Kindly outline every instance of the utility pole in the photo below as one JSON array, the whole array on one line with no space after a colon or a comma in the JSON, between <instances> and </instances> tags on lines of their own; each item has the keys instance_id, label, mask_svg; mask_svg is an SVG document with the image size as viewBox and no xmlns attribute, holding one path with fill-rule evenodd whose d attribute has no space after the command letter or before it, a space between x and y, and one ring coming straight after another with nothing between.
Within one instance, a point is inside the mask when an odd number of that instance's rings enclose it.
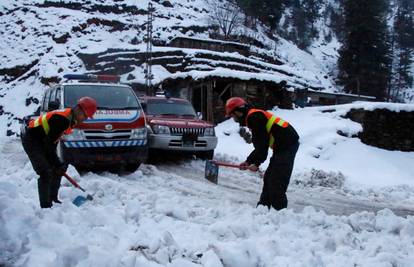
<instances>
[{"instance_id":1,"label":"utility pole","mask_svg":"<svg viewBox=\"0 0 414 267\"><path fill-rule=\"evenodd\" d=\"M152 70L152 40L153 24L152 24L154 19L153 14L154 9L152 4L150 1L148 4L148 15L146 24L147 28L146 39L147 46L146 55L145 76L146 84L146 91L147 95L154 95L152 81L153 77Z\"/></svg>"}]
</instances>

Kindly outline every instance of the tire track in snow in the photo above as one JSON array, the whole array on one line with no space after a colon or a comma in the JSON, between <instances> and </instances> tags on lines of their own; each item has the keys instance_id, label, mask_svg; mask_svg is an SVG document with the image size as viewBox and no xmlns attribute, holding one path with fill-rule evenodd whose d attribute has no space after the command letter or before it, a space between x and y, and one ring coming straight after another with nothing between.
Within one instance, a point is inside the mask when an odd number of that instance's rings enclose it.
<instances>
[{"instance_id":1,"label":"tire track in snow","mask_svg":"<svg viewBox=\"0 0 414 267\"><path fill-rule=\"evenodd\" d=\"M366 211L376 213L381 210L387 208L393 211L395 215L405 217L414 215L414 210L407 207L400 207L394 203L386 202L377 202L367 199L353 199L349 196L336 193L335 190L328 188L300 188L291 184L287 193L289 200L289 207L296 211L300 211L307 206L312 206L318 210L324 210L327 214L340 215L349 215L353 213ZM220 167L217 190L221 190L233 196L239 196L242 202L247 198L249 199L248 204L255 206L260 196L262 183L258 175L233 169ZM182 178L194 180L203 180L208 184L210 183L204 179L204 162L199 160L189 160L179 163L169 162L156 165L157 169L170 173L174 173Z\"/></svg>"},{"instance_id":2,"label":"tire track in snow","mask_svg":"<svg viewBox=\"0 0 414 267\"><path fill-rule=\"evenodd\" d=\"M167 186L171 190L187 195L196 199L203 199L219 203L225 201L229 201L240 204L247 204L251 206L255 206L260 196L262 183L258 175L229 168L220 167L218 185L213 184L204 179L204 167L205 162L200 160L182 160L180 161L166 162L153 165L143 165L139 170L145 176L149 176L147 181L136 180L132 177L136 174L132 174L118 178L133 186L138 182L141 188L146 188L154 191ZM395 203L383 202L377 202L367 199L353 199L349 196L336 193L334 190L327 188L298 188L291 184L288 191L289 207L296 211L300 211L307 206L312 206L319 210L320 209L329 214L340 215L348 215L357 212L367 211L374 212L387 208L393 211L396 215L405 217L409 215L414 215L414 209L399 206ZM19 172L28 164L28 159L24 152L18 139L7 142L1 149L2 159L0 162L0 167L3 171L3 175L7 175ZM169 177L169 179L155 179L151 176L156 176ZM93 175L107 177L106 173Z\"/></svg>"}]
</instances>

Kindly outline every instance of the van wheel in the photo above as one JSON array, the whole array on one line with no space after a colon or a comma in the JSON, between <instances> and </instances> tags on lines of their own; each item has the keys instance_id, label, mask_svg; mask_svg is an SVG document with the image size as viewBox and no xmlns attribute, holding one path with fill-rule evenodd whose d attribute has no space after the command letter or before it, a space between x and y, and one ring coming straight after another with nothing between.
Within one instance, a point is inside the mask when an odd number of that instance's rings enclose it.
<instances>
[{"instance_id":1,"label":"van wheel","mask_svg":"<svg viewBox=\"0 0 414 267\"><path fill-rule=\"evenodd\" d=\"M77 171L81 176L85 174L91 170L92 169L88 168L85 166L74 165L74 166Z\"/></svg>"},{"instance_id":2,"label":"van wheel","mask_svg":"<svg viewBox=\"0 0 414 267\"><path fill-rule=\"evenodd\" d=\"M197 158L199 158L205 160L209 160L213 159L214 155L214 150L207 150L209 151L205 151L197 152L196 154Z\"/></svg>"},{"instance_id":3,"label":"van wheel","mask_svg":"<svg viewBox=\"0 0 414 267\"><path fill-rule=\"evenodd\" d=\"M155 164L161 160L161 155L163 155L162 151L157 149L151 149L151 147L148 151L148 156L146 162L148 164Z\"/></svg>"},{"instance_id":4,"label":"van wheel","mask_svg":"<svg viewBox=\"0 0 414 267\"><path fill-rule=\"evenodd\" d=\"M142 163L129 163L131 164L126 164L125 167L125 171L133 173L134 172L138 169L141 164Z\"/></svg>"}]
</instances>

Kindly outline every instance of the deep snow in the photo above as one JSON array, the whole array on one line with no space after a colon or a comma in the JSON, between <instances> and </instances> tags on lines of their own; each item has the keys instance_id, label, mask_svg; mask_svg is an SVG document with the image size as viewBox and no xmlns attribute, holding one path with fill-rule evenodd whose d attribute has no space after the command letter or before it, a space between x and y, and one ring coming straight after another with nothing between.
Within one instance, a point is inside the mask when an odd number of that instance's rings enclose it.
<instances>
[{"instance_id":1,"label":"deep snow","mask_svg":"<svg viewBox=\"0 0 414 267\"><path fill-rule=\"evenodd\" d=\"M59 195L64 203L44 211L38 207L36 177L17 139L1 138L0 170L0 263L17 266L287 266L411 266L414 259L412 252L414 248L414 197L413 152L386 151L364 145L357 138L347 138L336 134L338 128L352 133L358 131L360 125L340 117L344 105L335 112L322 114L321 108L273 111L295 125L301 137L301 146L298 153L291 184L288 192L289 208L280 212L255 207L261 190L261 178L255 173L225 168L220 169L218 186L203 179L204 161L187 159L151 165L144 165L135 173L123 176L109 173L88 173L80 178L72 166L69 171L87 191L94 194L94 200L78 208L70 202L79 192L64 181ZM251 149L237 133L237 124L227 120L216 128L219 139L216 158L240 163ZM364 162L364 169L354 168Z\"/></svg>"}]
</instances>

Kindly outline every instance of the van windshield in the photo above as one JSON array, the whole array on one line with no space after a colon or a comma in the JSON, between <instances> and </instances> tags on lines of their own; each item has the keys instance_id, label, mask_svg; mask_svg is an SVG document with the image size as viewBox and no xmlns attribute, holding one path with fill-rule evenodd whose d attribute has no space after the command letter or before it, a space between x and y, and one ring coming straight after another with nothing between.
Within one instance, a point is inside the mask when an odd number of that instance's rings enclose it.
<instances>
[{"instance_id":1,"label":"van windshield","mask_svg":"<svg viewBox=\"0 0 414 267\"><path fill-rule=\"evenodd\" d=\"M79 99L84 96L88 96L93 98L97 101L98 109L141 109L136 96L130 87L122 86L98 85L66 85L64 91L65 107L74 107Z\"/></svg>"}]
</instances>

